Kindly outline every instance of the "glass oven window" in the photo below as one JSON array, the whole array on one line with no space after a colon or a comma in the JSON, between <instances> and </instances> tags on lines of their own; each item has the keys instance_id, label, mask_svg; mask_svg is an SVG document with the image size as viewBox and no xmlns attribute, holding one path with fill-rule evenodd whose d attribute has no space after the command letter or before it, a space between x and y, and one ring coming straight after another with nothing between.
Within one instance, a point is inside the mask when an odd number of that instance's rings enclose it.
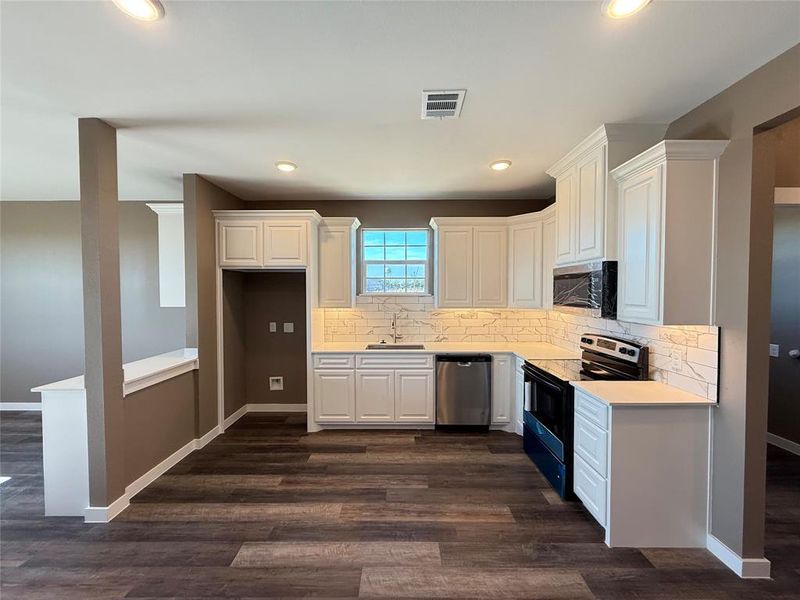
<instances>
[{"instance_id":1,"label":"glass oven window","mask_svg":"<svg viewBox=\"0 0 800 600\"><path fill-rule=\"evenodd\" d=\"M534 379L532 383L531 411L534 417L560 440L564 441L565 415L566 408L563 390L540 380Z\"/></svg>"}]
</instances>

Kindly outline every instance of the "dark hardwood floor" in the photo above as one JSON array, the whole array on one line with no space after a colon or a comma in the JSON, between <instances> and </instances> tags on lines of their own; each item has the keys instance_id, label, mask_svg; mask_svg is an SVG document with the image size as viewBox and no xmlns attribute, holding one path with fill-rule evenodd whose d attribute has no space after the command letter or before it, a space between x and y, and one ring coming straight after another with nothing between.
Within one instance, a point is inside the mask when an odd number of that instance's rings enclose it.
<instances>
[{"instance_id":1,"label":"dark hardwood floor","mask_svg":"<svg viewBox=\"0 0 800 600\"><path fill-rule=\"evenodd\" d=\"M86 524L79 518L43 518L40 417L37 413L3 413L0 428L0 473L12 479L0 486L0 556L3 599L208 598L494 598L648 600L800 599L800 458L774 448L769 449L767 555L773 562L774 580L742 581L704 550L608 549L600 529L578 503L562 503L521 451L520 437L503 433L473 434L399 431L305 433L305 415L248 415L201 451L194 453L134 498L131 507L109 524Z\"/></svg>"}]
</instances>

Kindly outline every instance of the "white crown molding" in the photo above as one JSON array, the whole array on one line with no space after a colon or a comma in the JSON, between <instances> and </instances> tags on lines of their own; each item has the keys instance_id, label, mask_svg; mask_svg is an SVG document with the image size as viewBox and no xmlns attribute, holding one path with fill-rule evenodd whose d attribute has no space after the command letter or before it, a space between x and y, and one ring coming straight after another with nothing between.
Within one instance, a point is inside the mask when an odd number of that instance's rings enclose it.
<instances>
[{"instance_id":1,"label":"white crown molding","mask_svg":"<svg viewBox=\"0 0 800 600\"><path fill-rule=\"evenodd\" d=\"M146 203L146 206L159 215L165 214L166 215L178 214L183 215L184 211L184 207L183 203L168 203Z\"/></svg>"},{"instance_id":2,"label":"white crown molding","mask_svg":"<svg viewBox=\"0 0 800 600\"><path fill-rule=\"evenodd\" d=\"M555 179L566 169L572 165L577 158L608 141L607 129L611 125L602 125L594 131L548 169L547 168L546 173Z\"/></svg>"},{"instance_id":3,"label":"white crown molding","mask_svg":"<svg viewBox=\"0 0 800 600\"><path fill-rule=\"evenodd\" d=\"M506 226L508 223L508 217L434 217L430 219L430 225L435 231L438 227L445 226Z\"/></svg>"},{"instance_id":4,"label":"white crown molding","mask_svg":"<svg viewBox=\"0 0 800 600\"><path fill-rule=\"evenodd\" d=\"M655 145L617 167L611 171L611 175L617 180L639 171L646 170L666 161L677 160L716 160L722 154L729 143L729 140L664 140Z\"/></svg>"},{"instance_id":5,"label":"white crown molding","mask_svg":"<svg viewBox=\"0 0 800 600\"><path fill-rule=\"evenodd\" d=\"M249 220L258 219L281 220L309 220L316 224L321 223L323 219L317 211L313 210L244 210L218 210L212 211L214 215L217 219L233 220Z\"/></svg>"},{"instance_id":6,"label":"white crown molding","mask_svg":"<svg viewBox=\"0 0 800 600\"><path fill-rule=\"evenodd\" d=\"M324 217L322 221L322 225L328 227L337 227L357 229L361 224L360 220L356 217Z\"/></svg>"}]
</instances>

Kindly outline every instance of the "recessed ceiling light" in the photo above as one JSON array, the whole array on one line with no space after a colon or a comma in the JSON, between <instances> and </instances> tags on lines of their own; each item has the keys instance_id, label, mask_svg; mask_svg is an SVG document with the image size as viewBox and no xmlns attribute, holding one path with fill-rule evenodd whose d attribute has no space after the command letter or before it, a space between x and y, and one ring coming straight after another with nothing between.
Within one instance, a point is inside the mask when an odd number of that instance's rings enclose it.
<instances>
[{"instance_id":1,"label":"recessed ceiling light","mask_svg":"<svg viewBox=\"0 0 800 600\"><path fill-rule=\"evenodd\" d=\"M500 160L492 162L489 166L491 170L498 171L503 171L509 168L512 164L510 160L504 160Z\"/></svg>"},{"instance_id":2,"label":"recessed ceiling light","mask_svg":"<svg viewBox=\"0 0 800 600\"><path fill-rule=\"evenodd\" d=\"M129 16L138 20L149 21L155 21L164 17L164 8L159 0L113 0L114 4L121 10Z\"/></svg>"},{"instance_id":3,"label":"recessed ceiling light","mask_svg":"<svg viewBox=\"0 0 800 600\"><path fill-rule=\"evenodd\" d=\"M296 164L289 161L279 161L275 163L277 169L283 172L292 172L298 168Z\"/></svg>"},{"instance_id":4,"label":"recessed ceiling light","mask_svg":"<svg viewBox=\"0 0 800 600\"><path fill-rule=\"evenodd\" d=\"M628 17L640 11L652 1L650 0L604 0L602 6L602 10L605 15L611 18L619 19Z\"/></svg>"}]
</instances>

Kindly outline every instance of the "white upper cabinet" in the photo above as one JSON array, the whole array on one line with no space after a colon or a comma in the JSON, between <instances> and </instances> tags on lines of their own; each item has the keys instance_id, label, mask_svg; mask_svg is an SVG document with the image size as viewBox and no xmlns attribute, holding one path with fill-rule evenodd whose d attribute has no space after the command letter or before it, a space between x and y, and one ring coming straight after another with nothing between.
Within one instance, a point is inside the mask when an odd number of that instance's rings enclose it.
<instances>
[{"instance_id":1,"label":"white upper cabinet","mask_svg":"<svg viewBox=\"0 0 800 600\"><path fill-rule=\"evenodd\" d=\"M213 212L217 221L217 237L219 265L223 267L262 268L293 268L310 266L312 256L316 262L317 231L321 218L317 212L308 210L299 211L222 210Z\"/></svg>"},{"instance_id":2,"label":"white upper cabinet","mask_svg":"<svg viewBox=\"0 0 800 600\"><path fill-rule=\"evenodd\" d=\"M600 259L617 260L617 215L616 188L608 175L610 170L662 138L666 126L658 125L609 124L600 127L547 171L556 181L555 265L559 266L587 262Z\"/></svg>"},{"instance_id":3,"label":"white upper cabinet","mask_svg":"<svg viewBox=\"0 0 800 600\"><path fill-rule=\"evenodd\" d=\"M515 217L510 220L511 224L509 228L509 268L508 272L509 286L509 306L521 308L542 308L543 296L543 221L537 213L519 218Z\"/></svg>"},{"instance_id":4,"label":"white upper cabinet","mask_svg":"<svg viewBox=\"0 0 800 600\"><path fill-rule=\"evenodd\" d=\"M353 306L356 292L356 233L360 223L357 218L325 218L319 229L319 306L333 308L348 308Z\"/></svg>"},{"instance_id":5,"label":"white upper cabinet","mask_svg":"<svg viewBox=\"0 0 800 600\"><path fill-rule=\"evenodd\" d=\"M262 221L234 221L230 222L221 221L218 223L219 261L221 266L262 266L262 248L263 226Z\"/></svg>"},{"instance_id":6,"label":"white upper cabinet","mask_svg":"<svg viewBox=\"0 0 800 600\"><path fill-rule=\"evenodd\" d=\"M467 226L453 227L442 227L437 231L436 246L437 267L436 272L436 292L438 305L444 307L466 307L472 305L472 285L473 271L472 266L473 234L472 227Z\"/></svg>"},{"instance_id":7,"label":"white upper cabinet","mask_svg":"<svg viewBox=\"0 0 800 600\"><path fill-rule=\"evenodd\" d=\"M717 161L727 145L728 141L668 140L656 145L612 171L619 198L619 233L618 302L617 315L619 320L656 325L714 325L713 306L714 302L715 224Z\"/></svg>"},{"instance_id":8,"label":"white upper cabinet","mask_svg":"<svg viewBox=\"0 0 800 600\"><path fill-rule=\"evenodd\" d=\"M307 264L308 239L306 222L266 222L264 234L264 266L301 266Z\"/></svg>"},{"instance_id":9,"label":"white upper cabinet","mask_svg":"<svg viewBox=\"0 0 800 600\"><path fill-rule=\"evenodd\" d=\"M473 306L480 307L495 307L507 305L507 226L481 226L473 228L473 302Z\"/></svg>"},{"instance_id":10,"label":"white upper cabinet","mask_svg":"<svg viewBox=\"0 0 800 600\"><path fill-rule=\"evenodd\" d=\"M555 265L556 221L555 205L552 205L541 212L542 226L542 308L550 309L553 305L553 269Z\"/></svg>"}]
</instances>

